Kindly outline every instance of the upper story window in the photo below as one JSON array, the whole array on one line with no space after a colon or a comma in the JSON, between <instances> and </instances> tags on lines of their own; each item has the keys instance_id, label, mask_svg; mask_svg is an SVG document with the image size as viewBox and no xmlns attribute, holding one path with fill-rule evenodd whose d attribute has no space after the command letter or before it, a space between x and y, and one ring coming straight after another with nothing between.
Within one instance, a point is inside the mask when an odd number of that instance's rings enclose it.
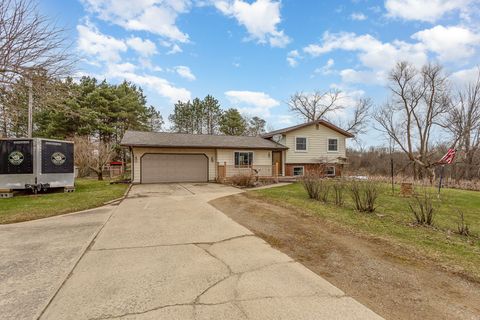
<instances>
[{"instance_id":1,"label":"upper story window","mask_svg":"<svg viewBox=\"0 0 480 320\"><path fill-rule=\"evenodd\" d=\"M328 151L333 152L334 152L338 151L338 139L328 139Z\"/></svg>"},{"instance_id":2,"label":"upper story window","mask_svg":"<svg viewBox=\"0 0 480 320\"><path fill-rule=\"evenodd\" d=\"M235 167L247 167L252 166L253 160L253 152L236 152L235 151L234 156Z\"/></svg>"},{"instance_id":3,"label":"upper story window","mask_svg":"<svg viewBox=\"0 0 480 320\"><path fill-rule=\"evenodd\" d=\"M305 137L296 137L295 140L295 150L298 151L307 151L307 138Z\"/></svg>"}]
</instances>

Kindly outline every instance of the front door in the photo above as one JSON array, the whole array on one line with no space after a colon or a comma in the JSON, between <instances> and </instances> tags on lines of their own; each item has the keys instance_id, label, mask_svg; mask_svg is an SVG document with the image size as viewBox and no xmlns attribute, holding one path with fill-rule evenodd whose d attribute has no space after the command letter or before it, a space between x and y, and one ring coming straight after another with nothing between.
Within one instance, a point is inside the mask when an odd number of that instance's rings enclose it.
<instances>
[{"instance_id":1,"label":"front door","mask_svg":"<svg viewBox=\"0 0 480 320\"><path fill-rule=\"evenodd\" d=\"M272 154L272 165L275 165L278 161L278 170L279 170L278 174L281 175L283 174L282 167L282 151L273 151Z\"/></svg>"}]
</instances>

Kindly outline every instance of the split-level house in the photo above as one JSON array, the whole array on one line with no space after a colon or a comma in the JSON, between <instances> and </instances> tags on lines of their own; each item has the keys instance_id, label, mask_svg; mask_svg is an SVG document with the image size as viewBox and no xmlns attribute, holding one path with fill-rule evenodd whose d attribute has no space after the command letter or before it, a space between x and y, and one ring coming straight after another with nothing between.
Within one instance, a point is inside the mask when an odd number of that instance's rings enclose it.
<instances>
[{"instance_id":1,"label":"split-level house","mask_svg":"<svg viewBox=\"0 0 480 320\"><path fill-rule=\"evenodd\" d=\"M261 136L252 137L242 136L206 135L154 132L127 131L122 140L121 145L130 149L132 161L132 183L191 182L201 182L216 181L220 178L227 178L237 174L248 173L262 177L283 176L296 177L301 176L310 171L333 177L341 175L343 167L346 162L346 140L354 135L324 120L318 120L270 132Z\"/></svg>"}]
</instances>

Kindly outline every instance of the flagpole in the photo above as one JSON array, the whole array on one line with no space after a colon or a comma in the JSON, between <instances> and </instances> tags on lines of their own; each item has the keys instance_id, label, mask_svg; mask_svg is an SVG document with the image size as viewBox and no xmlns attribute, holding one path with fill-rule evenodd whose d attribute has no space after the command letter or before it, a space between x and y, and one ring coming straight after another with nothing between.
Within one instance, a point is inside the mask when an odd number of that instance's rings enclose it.
<instances>
[{"instance_id":1,"label":"flagpole","mask_svg":"<svg viewBox=\"0 0 480 320\"><path fill-rule=\"evenodd\" d=\"M440 179L438 189L438 194L440 194L441 190L443 177L444 173L444 167L446 166L442 165L440 175Z\"/></svg>"}]
</instances>

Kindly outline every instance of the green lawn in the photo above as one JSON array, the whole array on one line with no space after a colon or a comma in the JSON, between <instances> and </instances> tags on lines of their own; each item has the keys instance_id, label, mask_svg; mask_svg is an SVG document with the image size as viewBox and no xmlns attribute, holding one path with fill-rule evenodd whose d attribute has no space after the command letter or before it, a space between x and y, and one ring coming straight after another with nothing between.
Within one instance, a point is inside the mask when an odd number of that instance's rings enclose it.
<instances>
[{"instance_id":1,"label":"green lawn","mask_svg":"<svg viewBox=\"0 0 480 320\"><path fill-rule=\"evenodd\" d=\"M23 221L31 220L93 208L103 205L107 201L122 197L128 185L124 184L111 184L107 181L100 181L92 179L76 179L75 185L77 189L72 193L51 193L45 194L16 196L8 199L0 199L0 224L4 224Z\"/></svg>"},{"instance_id":2,"label":"green lawn","mask_svg":"<svg viewBox=\"0 0 480 320\"><path fill-rule=\"evenodd\" d=\"M343 226L353 232L365 235L382 238L413 250L419 254L435 260L452 270L459 272L480 281L480 192L451 189L443 189L440 203L434 222L434 227L421 227L413 224L414 219L408 208L408 202L412 200L398 196L399 190L398 185L395 191L396 195L392 196L390 186L381 184L381 193L378 200L378 207L375 213L358 213L353 208L349 193L345 194L345 206L337 207L333 203L325 204L310 199L300 183L295 183L287 186L251 191L250 195L264 199L278 205L303 210L318 215L327 220ZM473 236L467 237L454 234L457 229L458 217L457 208L464 212L465 220L469 226Z\"/></svg>"}]
</instances>

